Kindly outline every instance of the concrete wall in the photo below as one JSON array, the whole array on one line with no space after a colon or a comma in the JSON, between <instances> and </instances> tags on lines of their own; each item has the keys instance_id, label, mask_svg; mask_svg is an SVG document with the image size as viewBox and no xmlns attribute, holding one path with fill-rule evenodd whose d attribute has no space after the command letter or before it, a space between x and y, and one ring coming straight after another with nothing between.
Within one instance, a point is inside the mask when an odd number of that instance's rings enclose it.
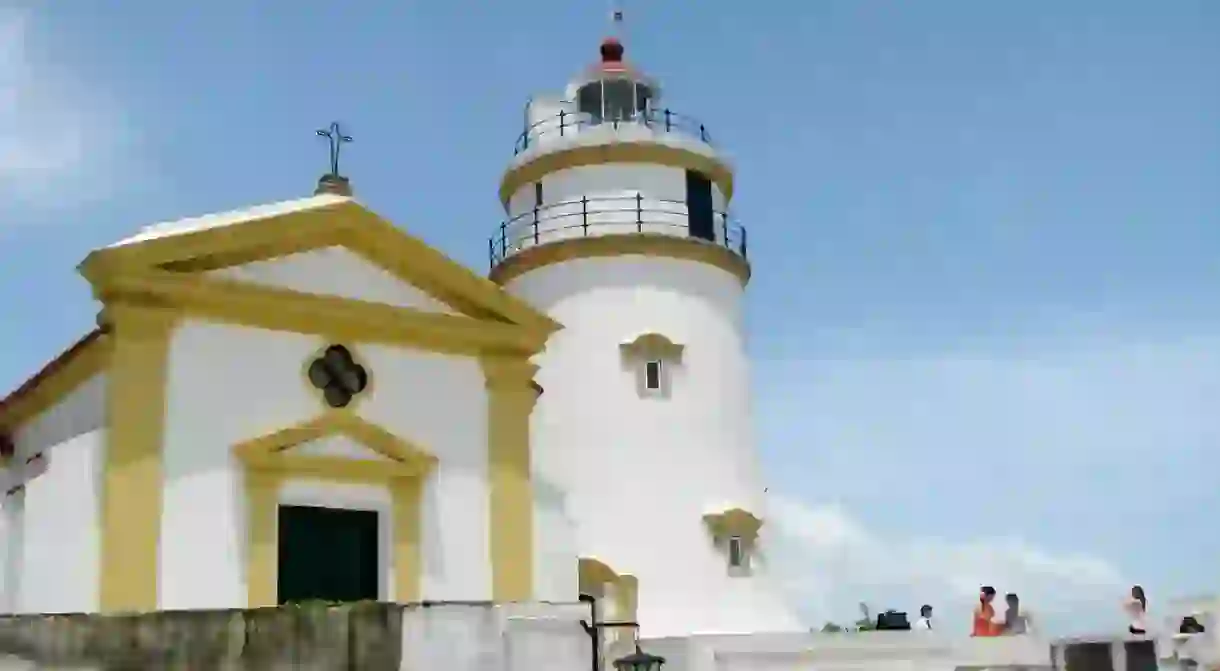
<instances>
[{"instance_id":1,"label":"concrete wall","mask_svg":"<svg viewBox=\"0 0 1220 671\"><path fill-rule=\"evenodd\" d=\"M3 497L3 573L2 612L54 612L92 610L97 607L99 537L98 532L101 462L104 446L105 375L99 375L87 381L57 404L20 428L15 435L15 455L1 476Z\"/></svg>"},{"instance_id":2,"label":"concrete wall","mask_svg":"<svg viewBox=\"0 0 1220 671\"><path fill-rule=\"evenodd\" d=\"M827 634L763 634L743 636L706 636L649 640L643 643L650 652L667 657L666 671L952 671L956 669L1006 668L1051 669L1050 642L1030 636L976 639L912 631Z\"/></svg>"},{"instance_id":3,"label":"concrete wall","mask_svg":"<svg viewBox=\"0 0 1220 671\"><path fill-rule=\"evenodd\" d=\"M303 368L326 343L314 337L187 320L176 330L171 347L164 466L166 482L160 556L160 607L167 609L230 608L246 605L246 585L244 576L245 510L240 466L230 452L234 444L309 420L326 409L304 377ZM482 371L475 359L441 356L419 351L349 342L344 343L370 372L370 389L351 407L360 416L431 451L440 461L424 487L422 596L436 600L481 599L490 597L490 567L487 534L488 514L486 396ZM376 509L387 500L383 491L302 480L286 485L281 499L294 502L316 502ZM392 583L387 575L382 596L391 594Z\"/></svg>"},{"instance_id":4,"label":"concrete wall","mask_svg":"<svg viewBox=\"0 0 1220 671\"><path fill-rule=\"evenodd\" d=\"M796 629L796 621L770 584L761 554L757 552L751 576L731 577L724 551L714 546L702 515L738 506L764 518L762 487L751 424L749 366L744 347L741 309L744 290L736 277L718 268L690 261L620 257L584 259L543 267L514 280L507 288L565 325L539 357L539 382L545 390L535 410L533 454L539 478L565 489L565 512L573 522L578 554L600 560L621 574L632 574L639 579L639 618L646 636ZM656 332L685 347L680 365L672 368L669 398L640 398L635 370L624 362L619 346L647 332ZM555 564L545 570L572 570Z\"/></svg>"},{"instance_id":5,"label":"concrete wall","mask_svg":"<svg viewBox=\"0 0 1220 671\"><path fill-rule=\"evenodd\" d=\"M83 615L0 618L0 669L225 669L330 671L341 669L388 671L577 671L591 668L589 639L578 623L588 612L577 605L547 605L434 604L402 605L372 603L330 607L320 604L256 610L169 612L130 617L87 616Z\"/></svg>"}]
</instances>

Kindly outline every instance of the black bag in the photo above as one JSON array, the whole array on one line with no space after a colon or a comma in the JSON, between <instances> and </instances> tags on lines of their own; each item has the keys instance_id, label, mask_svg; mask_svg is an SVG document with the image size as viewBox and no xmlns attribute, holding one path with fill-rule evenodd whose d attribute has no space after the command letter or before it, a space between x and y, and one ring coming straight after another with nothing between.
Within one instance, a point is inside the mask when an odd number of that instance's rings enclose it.
<instances>
[{"instance_id":1,"label":"black bag","mask_svg":"<svg viewBox=\"0 0 1220 671\"><path fill-rule=\"evenodd\" d=\"M891 610L878 615L876 629L879 630L910 630L911 626L906 613Z\"/></svg>"}]
</instances>

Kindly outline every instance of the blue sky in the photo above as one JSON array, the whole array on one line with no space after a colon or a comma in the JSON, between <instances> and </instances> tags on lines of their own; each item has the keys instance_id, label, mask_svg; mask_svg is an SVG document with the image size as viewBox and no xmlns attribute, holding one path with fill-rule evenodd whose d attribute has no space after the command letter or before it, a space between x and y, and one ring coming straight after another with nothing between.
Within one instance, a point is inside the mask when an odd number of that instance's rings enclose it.
<instances>
[{"instance_id":1,"label":"blue sky","mask_svg":"<svg viewBox=\"0 0 1220 671\"><path fill-rule=\"evenodd\" d=\"M1220 537L1210 523L1220 499L1220 120L1220 5L1207 0L1020 2L820 0L806 3L628 3L627 55L663 81L670 107L703 120L738 166L737 215L749 229L754 270L749 307L760 449L771 480L775 565L812 618L851 617L858 598L914 610L924 600L955 617L981 581L1018 591L1059 630L1119 627L1117 603L1131 581L1146 584L1155 606L1175 596L1220 591ZM465 264L485 270L486 239L501 217L494 193L531 93L554 90L595 57L609 10L603 2L274 2L219 0L191 7L149 2L7 3L0 0L0 282L7 328L0 330L0 387L12 387L91 325L96 308L73 268L86 252L152 222L306 195L327 161L313 130L338 117L356 135L343 163L363 201Z\"/></svg>"}]
</instances>

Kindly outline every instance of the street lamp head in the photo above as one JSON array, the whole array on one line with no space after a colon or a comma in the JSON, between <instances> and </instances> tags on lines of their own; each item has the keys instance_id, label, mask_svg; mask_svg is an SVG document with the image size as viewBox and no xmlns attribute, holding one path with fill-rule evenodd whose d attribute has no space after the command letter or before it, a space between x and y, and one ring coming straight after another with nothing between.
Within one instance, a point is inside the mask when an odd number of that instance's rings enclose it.
<instances>
[{"instance_id":1,"label":"street lamp head","mask_svg":"<svg viewBox=\"0 0 1220 671\"><path fill-rule=\"evenodd\" d=\"M661 667L665 664L666 660L662 657L643 652L637 643L636 647L634 652L627 655L614 661L613 665L617 671L660 671Z\"/></svg>"}]
</instances>

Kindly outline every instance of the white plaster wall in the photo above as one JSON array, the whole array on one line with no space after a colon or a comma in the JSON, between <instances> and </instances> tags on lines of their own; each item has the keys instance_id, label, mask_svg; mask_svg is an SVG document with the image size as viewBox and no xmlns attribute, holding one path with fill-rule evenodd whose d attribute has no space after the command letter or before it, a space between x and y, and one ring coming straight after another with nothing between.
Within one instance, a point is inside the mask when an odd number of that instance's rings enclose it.
<instances>
[{"instance_id":1,"label":"white plaster wall","mask_svg":"<svg viewBox=\"0 0 1220 671\"><path fill-rule=\"evenodd\" d=\"M213 271L209 274L227 279L245 281L278 288L284 288L309 293L382 303L432 312L453 313L451 308L417 288L400 280L385 270L342 247L330 247L289 255L284 257Z\"/></svg>"},{"instance_id":2,"label":"white plaster wall","mask_svg":"<svg viewBox=\"0 0 1220 671\"><path fill-rule=\"evenodd\" d=\"M536 469L540 476L565 488L567 510L575 521L579 554L600 559L618 572L636 575L640 582L640 622L648 636L794 629L798 624L769 582L764 563L756 562L751 577L730 577L725 555L713 546L702 515L737 506L763 516L761 483L752 434L748 366L742 334L742 285L731 273L696 262L657 258L621 257L584 259L543 267L516 279L508 288L565 325L539 357L539 382L544 388L533 423ZM657 332L685 346L682 365L672 370L671 393L667 399L640 399L634 371L624 366L618 346L646 332Z\"/></svg>"},{"instance_id":3,"label":"white plaster wall","mask_svg":"<svg viewBox=\"0 0 1220 671\"><path fill-rule=\"evenodd\" d=\"M578 554L576 523L569 510L567 493L561 476L553 466L555 458L552 452L563 447L547 441L539 441L536 437L544 428L539 420L540 414L536 411L531 418L531 474L534 498L533 514L534 528L534 598L543 601L573 601L579 595Z\"/></svg>"},{"instance_id":4,"label":"white plaster wall","mask_svg":"<svg viewBox=\"0 0 1220 671\"><path fill-rule=\"evenodd\" d=\"M105 374L98 374L81 384L60 402L24 424L15 436L17 452L29 456L80 435L103 427L104 422L106 379Z\"/></svg>"},{"instance_id":5,"label":"white plaster wall","mask_svg":"<svg viewBox=\"0 0 1220 671\"><path fill-rule=\"evenodd\" d=\"M733 636L701 636L644 640L641 645L651 653L667 658L666 670L685 671L952 671L956 669L1018 669L1029 671L1052 668L1050 641L1031 636L972 638L925 631L828 634L764 634Z\"/></svg>"},{"instance_id":6,"label":"white plaster wall","mask_svg":"<svg viewBox=\"0 0 1220 671\"><path fill-rule=\"evenodd\" d=\"M241 472L230 451L234 444L311 419L326 410L302 374L307 361L329 343L315 337L188 320L177 329L172 341L165 439L165 491L160 564L160 596L162 609L242 607L247 601L244 568L245 514ZM488 599L490 578L487 538L486 439L486 396L481 369L475 360L383 346L344 343L370 371L370 389L352 407L360 416L431 451L440 461L424 488L422 596L427 599ZM331 496L342 496L342 487L330 486Z\"/></svg>"},{"instance_id":7,"label":"white plaster wall","mask_svg":"<svg viewBox=\"0 0 1220 671\"><path fill-rule=\"evenodd\" d=\"M526 184L510 198L508 210L509 219L497 247L504 243L510 253L534 246L571 238L642 233L689 237L688 213L686 205L686 178L684 169L665 165L634 163L606 163L558 170L543 176L543 206L535 213L536 194L534 183ZM718 185L712 184L712 191L717 243L725 244L726 201ZM731 219L728 223L730 241L738 243ZM642 196L637 204L636 195Z\"/></svg>"},{"instance_id":8,"label":"white plaster wall","mask_svg":"<svg viewBox=\"0 0 1220 671\"><path fill-rule=\"evenodd\" d=\"M587 122L587 115L576 116L577 110L574 102L553 97L536 97L527 104L525 118L528 143L523 145L519 140L517 148L519 150L550 138L577 132L576 125ZM559 115L563 112L562 121Z\"/></svg>"},{"instance_id":9,"label":"white plaster wall","mask_svg":"<svg viewBox=\"0 0 1220 671\"><path fill-rule=\"evenodd\" d=\"M583 671L592 668L590 639L580 625L580 621L589 617L588 609L582 604L433 604L408 608L403 614L403 654L399 669L407 671Z\"/></svg>"},{"instance_id":10,"label":"white plaster wall","mask_svg":"<svg viewBox=\"0 0 1220 671\"><path fill-rule=\"evenodd\" d=\"M105 376L100 374L83 383L59 403L28 422L15 433L15 455L0 479L3 494L4 544L3 590L0 608L5 612L81 612L97 608L99 498L104 430Z\"/></svg>"},{"instance_id":11,"label":"white plaster wall","mask_svg":"<svg viewBox=\"0 0 1220 671\"><path fill-rule=\"evenodd\" d=\"M46 452L46 471L26 482L21 507L21 531L19 583L14 602L16 612L34 613L83 612L95 611L98 607L99 509L104 433L99 430L78 435L57 445Z\"/></svg>"}]
</instances>

